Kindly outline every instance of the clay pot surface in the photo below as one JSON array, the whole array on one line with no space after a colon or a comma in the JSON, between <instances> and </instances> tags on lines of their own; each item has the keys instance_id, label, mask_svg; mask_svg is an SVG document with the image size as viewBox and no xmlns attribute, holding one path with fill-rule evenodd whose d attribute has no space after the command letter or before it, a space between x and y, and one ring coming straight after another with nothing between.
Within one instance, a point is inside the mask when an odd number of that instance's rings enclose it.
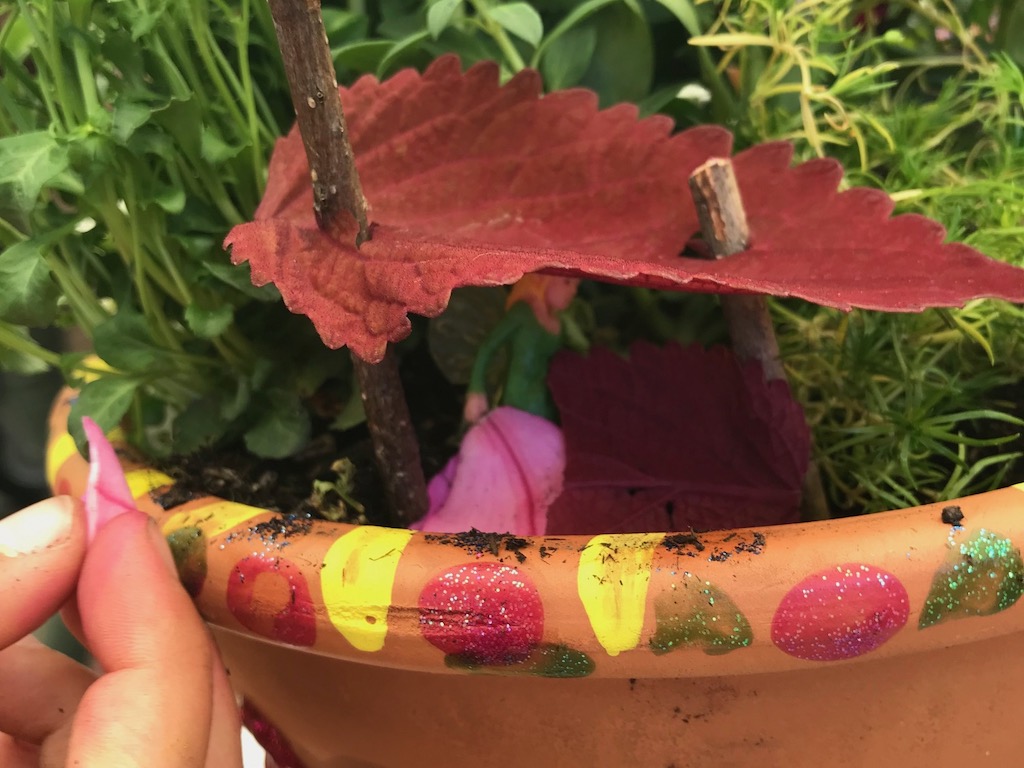
<instances>
[{"instance_id":1,"label":"clay pot surface","mask_svg":"<svg viewBox=\"0 0 1024 768\"><path fill-rule=\"evenodd\" d=\"M157 518L174 549L183 582L212 628L237 691L284 735L307 768L326 766L746 766L950 766L985 757L991 765L1016 765L1024 740L1015 722L1015 693L1024 689L1024 612L1017 604L1024 591L1024 485L949 502L851 519L703 534L641 534L521 538L491 534L441 535L295 519L220 499L202 498L165 511L150 496L171 478L124 460L130 487L141 509ZM82 495L87 468L65 429L71 391L60 395L52 411L47 471L55 492Z\"/></svg>"}]
</instances>

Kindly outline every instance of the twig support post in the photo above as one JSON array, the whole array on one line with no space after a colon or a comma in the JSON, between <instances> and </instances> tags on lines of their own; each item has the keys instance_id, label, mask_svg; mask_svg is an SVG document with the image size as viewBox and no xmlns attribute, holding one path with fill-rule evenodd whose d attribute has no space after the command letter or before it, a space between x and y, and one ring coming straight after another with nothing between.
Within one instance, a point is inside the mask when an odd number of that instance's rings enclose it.
<instances>
[{"instance_id":1,"label":"twig support post","mask_svg":"<svg viewBox=\"0 0 1024 768\"><path fill-rule=\"evenodd\" d=\"M716 259L726 258L748 248L750 233L732 162L726 158L712 158L696 169L689 180L703 235ZM759 361L767 380L787 380L766 298L760 295L722 294L721 304L735 352L740 359ZM815 520L828 518L827 501L817 465L812 460L804 479L802 491L802 511L804 519Z\"/></svg>"},{"instance_id":2,"label":"twig support post","mask_svg":"<svg viewBox=\"0 0 1024 768\"><path fill-rule=\"evenodd\" d=\"M316 218L319 228L335 238L350 229L349 215L358 223L357 246L369 238L367 204L360 185L344 118L333 63L321 14L320 0L269 0L295 111L310 168ZM393 353L389 350L380 364L372 365L352 355L353 365L362 395L377 465L383 481L392 525L404 528L427 512L426 486L419 454L419 448Z\"/></svg>"}]
</instances>

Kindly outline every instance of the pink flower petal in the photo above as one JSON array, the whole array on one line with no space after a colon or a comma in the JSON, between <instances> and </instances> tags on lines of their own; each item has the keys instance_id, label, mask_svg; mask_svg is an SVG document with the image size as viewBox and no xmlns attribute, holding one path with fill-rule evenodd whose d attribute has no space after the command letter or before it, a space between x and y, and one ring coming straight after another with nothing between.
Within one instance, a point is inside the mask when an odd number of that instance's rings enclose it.
<instances>
[{"instance_id":1,"label":"pink flower petal","mask_svg":"<svg viewBox=\"0 0 1024 768\"><path fill-rule=\"evenodd\" d=\"M115 451L102 430L92 419L84 416L82 423L89 444L90 466L86 489L83 500L86 514L87 528L87 539L90 543L102 527L109 521L124 513L138 510Z\"/></svg>"},{"instance_id":2,"label":"pink flower petal","mask_svg":"<svg viewBox=\"0 0 1024 768\"><path fill-rule=\"evenodd\" d=\"M565 450L561 430L546 419L509 407L501 407L492 411L471 428L463 439L460 452L430 484L431 511L411 527L419 530L450 533L465 531L475 528L524 536L544 534L548 508L561 492L565 465Z\"/></svg>"}]
</instances>

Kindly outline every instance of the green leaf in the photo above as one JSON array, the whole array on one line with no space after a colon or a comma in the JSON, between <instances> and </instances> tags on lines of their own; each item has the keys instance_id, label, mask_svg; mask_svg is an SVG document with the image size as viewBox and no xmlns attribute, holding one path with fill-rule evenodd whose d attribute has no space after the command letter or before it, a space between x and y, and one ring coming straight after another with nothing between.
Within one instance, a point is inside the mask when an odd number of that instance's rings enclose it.
<instances>
[{"instance_id":1,"label":"green leaf","mask_svg":"<svg viewBox=\"0 0 1024 768\"><path fill-rule=\"evenodd\" d=\"M24 375L32 375L46 372L50 366L39 357L25 351L16 350L0 345L0 370L2 370ZM38 347L37 343L26 328L4 324L3 329L4 333L14 335L24 340L26 347Z\"/></svg>"},{"instance_id":2,"label":"green leaf","mask_svg":"<svg viewBox=\"0 0 1024 768\"><path fill-rule=\"evenodd\" d=\"M0 138L0 186L10 186L13 191L14 201L21 210L26 212L33 208L42 188L51 180L67 169L69 164L68 149L63 146L48 131L37 131Z\"/></svg>"},{"instance_id":3,"label":"green leaf","mask_svg":"<svg viewBox=\"0 0 1024 768\"><path fill-rule=\"evenodd\" d=\"M234 314L232 306L226 303L207 308L194 302L185 309L184 316L190 329L201 338L212 339L224 332L232 323Z\"/></svg>"},{"instance_id":4,"label":"green leaf","mask_svg":"<svg viewBox=\"0 0 1024 768\"><path fill-rule=\"evenodd\" d=\"M597 33L593 25L585 22L563 34L545 49L545 53L540 63L540 69L549 92L575 86L583 77L590 65L597 42Z\"/></svg>"},{"instance_id":5,"label":"green leaf","mask_svg":"<svg viewBox=\"0 0 1024 768\"><path fill-rule=\"evenodd\" d=\"M223 414L223 404L220 396L210 395L193 401L174 418L172 429L172 450L174 454L181 455L190 453L215 441L224 431L228 423Z\"/></svg>"},{"instance_id":6,"label":"green leaf","mask_svg":"<svg viewBox=\"0 0 1024 768\"><path fill-rule=\"evenodd\" d=\"M582 3L563 19L547 36L535 52L531 66L536 67L547 48L562 36L591 16L619 0L588 0Z\"/></svg>"},{"instance_id":7,"label":"green leaf","mask_svg":"<svg viewBox=\"0 0 1024 768\"><path fill-rule=\"evenodd\" d=\"M428 40L431 35L426 31L416 33L396 42L379 63L375 74L382 79L386 77L397 67L405 63L421 48L421 44Z\"/></svg>"},{"instance_id":8,"label":"green leaf","mask_svg":"<svg viewBox=\"0 0 1024 768\"><path fill-rule=\"evenodd\" d=\"M481 345L505 315L506 289L498 287L466 287L455 291L451 295L448 307L443 314L429 321L427 337L429 349L432 358L445 378L453 384L464 385L469 382L473 365ZM499 364L491 369L500 369Z\"/></svg>"},{"instance_id":9,"label":"green leaf","mask_svg":"<svg viewBox=\"0 0 1024 768\"><path fill-rule=\"evenodd\" d=\"M126 144L133 134L150 119L153 113L153 107L137 102L119 100L114 107L111 130L111 134L115 140L122 145Z\"/></svg>"},{"instance_id":10,"label":"green leaf","mask_svg":"<svg viewBox=\"0 0 1024 768\"><path fill-rule=\"evenodd\" d=\"M218 165L234 158L239 155L244 148L244 145L231 145L224 141L215 128L203 126L200 142L200 155L205 162L211 165Z\"/></svg>"},{"instance_id":11,"label":"green leaf","mask_svg":"<svg viewBox=\"0 0 1024 768\"><path fill-rule=\"evenodd\" d=\"M436 40L449 24L456 11L461 5L462 0L437 0L429 6L427 13L427 29L431 36Z\"/></svg>"},{"instance_id":12,"label":"green leaf","mask_svg":"<svg viewBox=\"0 0 1024 768\"><path fill-rule=\"evenodd\" d=\"M311 427L309 415L298 396L286 391L279 390L268 393L266 406L259 421L244 434L244 441L248 451L265 458L284 458L296 452L308 442Z\"/></svg>"},{"instance_id":13,"label":"green leaf","mask_svg":"<svg viewBox=\"0 0 1024 768\"><path fill-rule=\"evenodd\" d=\"M127 310L122 310L97 326L94 331L93 342L96 353L110 366L121 371L130 372L149 373L154 366L166 358L165 352L154 341L147 323L143 316Z\"/></svg>"},{"instance_id":14,"label":"green leaf","mask_svg":"<svg viewBox=\"0 0 1024 768\"><path fill-rule=\"evenodd\" d=\"M394 45L391 41L372 40L354 43L342 46L332 50L332 55L335 67L341 70L351 70L357 72L372 72L378 69L381 62Z\"/></svg>"},{"instance_id":15,"label":"green leaf","mask_svg":"<svg viewBox=\"0 0 1024 768\"><path fill-rule=\"evenodd\" d=\"M696 9L690 0L654 0L671 12L682 24L689 34L694 36L702 34L703 31L700 24Z\"/></svg>"},{"instance_id":16,"label":"green leaf","mask_svg":"<svg viewBox=\"0 0 1024 768\"><path fill-rule=\"evenodd\" d=\"M543 23L541 17L532 6L524 2L513 2L495 6L487 11L489 17L509 32L536 47L540 42L543 36Z\"/></svg>"},{"instance_id":17,"label":"green leaf","mask_svg":"<svg viewBox=\"0 0 1024 768\"><path fill-rule=\"evenodd\" d=\"M580 83L598 92L601 106L605 107L622 102L637 102L649 93L653 76L654 62L653 47L649 28L637 6L623 2L605 8L593 19L599 36L591 65Z\"/></svg>"},{"instance_id":18,"label":"green leaf","mask_svg":"<svg viewBox=\"0 0 1024 768\"><path fill-rule=\"evenodd\" d=\"M34 238L14 244L0 254L0 317L15 324L41 327L49 324L55 317L60 290L43 255L47 244L42 238Z\"/></svg>"},{"instance_id":19,"label":"green leaf","mask_svg":"<svg viewBox=\"0 0 1024 768\"><path fill-rule=\"evenodd\" d=\"M70 410L68 422L69 432L84 455L85 438L81 423L82 417L87 416L93 419L104 431L108 431L119 425L130 407L140 383L136 379L120 376L108 375L87 383L80 391Z\"/></svg>"},{"instance_id":20,"label":"green leaf","mask_svg":"<svg viewBox=\"0 0 1024 768\"><path fill-rule=\"evenodd\" d=\"M226 262L203 260L202 267L219 280L233 287L247 296L260 301L269 302L281 301L280 293L271 282L263 286L254 286L251 281L251 275L250 268L248 263L236 266Z\"/></svg>"}]
</instances>

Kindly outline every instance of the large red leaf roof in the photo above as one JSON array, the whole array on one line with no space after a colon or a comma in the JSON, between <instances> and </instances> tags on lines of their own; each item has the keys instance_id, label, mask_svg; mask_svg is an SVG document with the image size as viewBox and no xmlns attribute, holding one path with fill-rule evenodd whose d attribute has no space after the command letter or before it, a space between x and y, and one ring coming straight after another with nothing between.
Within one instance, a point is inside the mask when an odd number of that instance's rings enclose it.
<instances>
[{"instance_id":1,"label":"large red leaf roof","mask_svg":"<svg viewBox=\"0 0 1024 768\"><path fill-rule=\"evenodd\" d=\"M913 311L934 306L955 306L982 295L1024 302L1024 271L990 259L962 244L943 244L943 227L921 216L890 217L892 205L885 192L861 188L837 192L843 169L834 161L818 160L792 167L792 148L783 142L756 146L733 157L751 233L749 250L717 262L678 255L699 228L687 181L691 172L707 159L731 154L731 134L716 126L701 126L671 136L672 122L661 115L638 121L635 106L623 105L599 112L595 95L576 89L542 96L539 75L528 70L499 86L497 65L483 62L463 73L457 58L444 56L421 74L406 70L383 83L366 76L341 93L358 171L370 207L371 239L355 249L355 222L332 238L317 229L308 167L297 127L279 141L272 156L267 190L252 222L235 227L226 240L235 263L250 261L254 283L274 282L291 311L308 315L329 347L348 346L364 360L379 361L387 344L409 334L409 312L435 317L445 309L451 290L460 286L507 284L532 271L557 272L617 283L696 292L749 292L799 297L831 307Z\"/></svg>"}]
</instances>

